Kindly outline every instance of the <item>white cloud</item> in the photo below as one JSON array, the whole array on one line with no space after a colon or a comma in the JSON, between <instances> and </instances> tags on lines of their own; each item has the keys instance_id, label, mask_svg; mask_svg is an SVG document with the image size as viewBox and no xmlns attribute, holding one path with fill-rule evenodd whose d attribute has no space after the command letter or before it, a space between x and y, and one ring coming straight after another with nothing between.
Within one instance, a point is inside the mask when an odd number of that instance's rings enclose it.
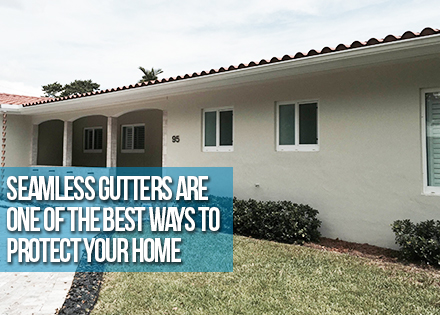
<instances>
[{"instance_id":1,"label":"white cloud","mask_svg":"<svg viewBox=\"0 0 440 315\"><path fill-rule=\"evenodd\" d=\"M0 93L5 93L22 95L31 96L43 96L44 93L42 92L41 88L37 88L33 86L27 85L25 83L21 82L16 82L10 81L0 80Z\"/></svg>"},{"instance_id":2,"label":"white cloud","mask_svg":"<svg viewBox=\"0 0 440 315\"><path fill-rule=\"evenodd\" d=\"M238 1L234 0L212 1L190 0L185 1L171 0L139 0L129 1L106 0L86 1L44 0L36 2L0 0L0 25L4 47L0 51L0 80L14 84L19 82L38 91L42 85L57 81L65 84L77 79L92 79L106 88L135 83L141 76L138 66L162 68L166 77L257 60L314 49L376 37L383 37L390 33L398 35L407 30L419 31L426 26L438 27L440 2L433 0L373 0L369 1L315 0L260 0Z\"/></svg>"},{"instance_id":3,"label":"white cloud","mask_svg":"<svg viewBox=\"0 0 440 315\"><path fill-rule=\"evenodd\" d=\"M23 3L23 1L19 0L0 0L0 7L7 8L19 9L23 9L24 8Z\"/></svg>"}]
</instances>

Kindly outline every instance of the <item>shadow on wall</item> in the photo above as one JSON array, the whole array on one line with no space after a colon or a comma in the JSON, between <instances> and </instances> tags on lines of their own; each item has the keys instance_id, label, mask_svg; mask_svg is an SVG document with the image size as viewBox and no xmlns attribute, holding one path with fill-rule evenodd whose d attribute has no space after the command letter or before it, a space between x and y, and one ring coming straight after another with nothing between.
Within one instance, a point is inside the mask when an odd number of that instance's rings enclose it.
<instances>
[{"instance_id":1,"label":"shadow on wall","mask_svg":"<svg viewBox=\"0 0 440 315\"><path fill-rule=\"evenodd\" d=\"M147 109L126 113L118 118L118 132L117 167L162 167L163 127L163 114L162 110L154 109Z\"/></svg>"},{"instance_id":2,"label":"shadow on wall","mask_svg":"<svg viewBox=\"0 0 440 315\"><path fill-rule=\"evenodd\" d=\"M63 140L64 122L61 120L51 120L40 123L38 127L38 147L37 164L41 165L62 166L63 160Z\"/></svg>"},{"instance_id":3,"label":"shadow on wall","mask_svg":"<svg viewBox=\"0 0 440 315\"><path fill-rule=\"evenodd\" d=\"M146 109L127 113L117 118L117 167L162 167L163 125L163 111L156 109ZM73 122L72 139L72 166L93 167L106 167L107 151L107 127L108 117L101 115L97 115L79 118ZM41 123L38 127L38 150L37 165L63 166L63 142L64 122L60 120L52 120Z\"/></svg>"},{"instance_id":4,"label":"shadow on wall","mask_svg":"<svg viewBox=\"0 0 440 315\"><path fill-rule=\"evenodd\" d=\"M90 116L79 118L73 122L73 132L72 155L72 166L95 167L106 167L107 130L107 116L97 115L94 116Z\"/></svg>"}]
</instances>

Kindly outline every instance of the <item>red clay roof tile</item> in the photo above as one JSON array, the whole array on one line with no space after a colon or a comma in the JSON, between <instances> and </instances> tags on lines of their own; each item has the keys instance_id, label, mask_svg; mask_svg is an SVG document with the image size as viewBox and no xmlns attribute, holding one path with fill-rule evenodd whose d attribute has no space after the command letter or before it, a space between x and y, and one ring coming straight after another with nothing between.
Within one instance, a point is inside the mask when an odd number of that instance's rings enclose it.
<instances>
[{"instance_id":1,"label":"red clay roof tile","mask_svg":"<svg viewBox=\"0 0 440 315\"><path fill-rule=\"evenodd\" d=\"M339 51L353 49L401 40L405 40L425 36L440 34L440 30L427 27L419 33L415 33L410 31L405 32L402 36L387 35L384 39L380 39L372 38L365 42L355 41L350 45L340 44L335 48L325 47L320 51L312 49L306 54L298 51L294 56L290 55L285 55L281 58L274 57L269 60L262 59L258 62L251 61L247 64L242 63L237 66L232 65L228 67L222 67L218 69L205 70L198 73L179 75L175 77L166 78L159 80L149 81L119 88L115 88L97 91L92 93L85 93L74 97L85 97L89 95L94 95L112 92L124 89L129 89L143 86L154 85L169 82L176 81L199 76L202 76L224 72L272 63L280 62L289 60L309 57ZM23 106L29 106L60 101L72 98L72 97L63 97L61 98L51 98L40 100L37 98L32 100L28 100L27 103L22 102Z\"/></svg>"},{"instance_id":2,"label":"red clay roof tile","mask_svg":"<svg viewBox=\"0 0 440 315\"><path fill-rule=\"evenodd\" d=\"M4 93L0 93L0 104L19 105L30 103L41 102L45 100L48 100L50 98L43 97L39 97L29 96L19 95Z\"/></svg>"}]
</instances>

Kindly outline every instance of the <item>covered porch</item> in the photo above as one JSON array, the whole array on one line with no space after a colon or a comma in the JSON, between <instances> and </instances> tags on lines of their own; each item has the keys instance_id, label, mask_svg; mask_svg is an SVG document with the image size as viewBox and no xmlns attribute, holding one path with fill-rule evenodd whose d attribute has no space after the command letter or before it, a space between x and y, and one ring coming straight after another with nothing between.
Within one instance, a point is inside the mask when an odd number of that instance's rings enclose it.
<instances>
[{"instance_id":1,"label":"covered porch","mask_svg":"<svg viewBox=\"0 0 440 315\"><path fill-rule=\"evenodd\" d=\"M99 167L160 167L165 166L166 122L166 112L160 109L148 108L121 112L113 115L91 114L76 115L66 119L41 117L34 119L32 127L32 135L30 161L30 166Z\"/></svg>"}]
</instances>

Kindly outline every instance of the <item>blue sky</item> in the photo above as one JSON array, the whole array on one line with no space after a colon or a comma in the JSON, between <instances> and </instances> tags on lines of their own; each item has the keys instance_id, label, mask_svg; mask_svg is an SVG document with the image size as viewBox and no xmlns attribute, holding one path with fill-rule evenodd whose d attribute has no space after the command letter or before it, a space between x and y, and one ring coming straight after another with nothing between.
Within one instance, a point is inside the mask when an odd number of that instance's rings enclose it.
<instances>
[{"instance_id":1,"label":"blue sky","mask_svg":"<svg viewBox=\"0 0 440 315\"><path fill-rule=\"evenodd\" d=\"M139 66L160 68L164 70L162 77L172 76L269 58L328 46L334 47L341 43L349 44L355 40L365 41L372 37L382 38L389 34L399 35L408 30L419 32L425 27L440 28L440 0L403 0L397 1L375 0L368 1L316 0L269 0L216 1L184 0L133 0L129 1L103 0L34 0L0 0L0 29L2 39L0 46L0 92L42 96L41 86L56 81L65 84L77 79L91 79L100 84L102 89L137 83L141 76Z\"/></svg>"}]
</instances>

